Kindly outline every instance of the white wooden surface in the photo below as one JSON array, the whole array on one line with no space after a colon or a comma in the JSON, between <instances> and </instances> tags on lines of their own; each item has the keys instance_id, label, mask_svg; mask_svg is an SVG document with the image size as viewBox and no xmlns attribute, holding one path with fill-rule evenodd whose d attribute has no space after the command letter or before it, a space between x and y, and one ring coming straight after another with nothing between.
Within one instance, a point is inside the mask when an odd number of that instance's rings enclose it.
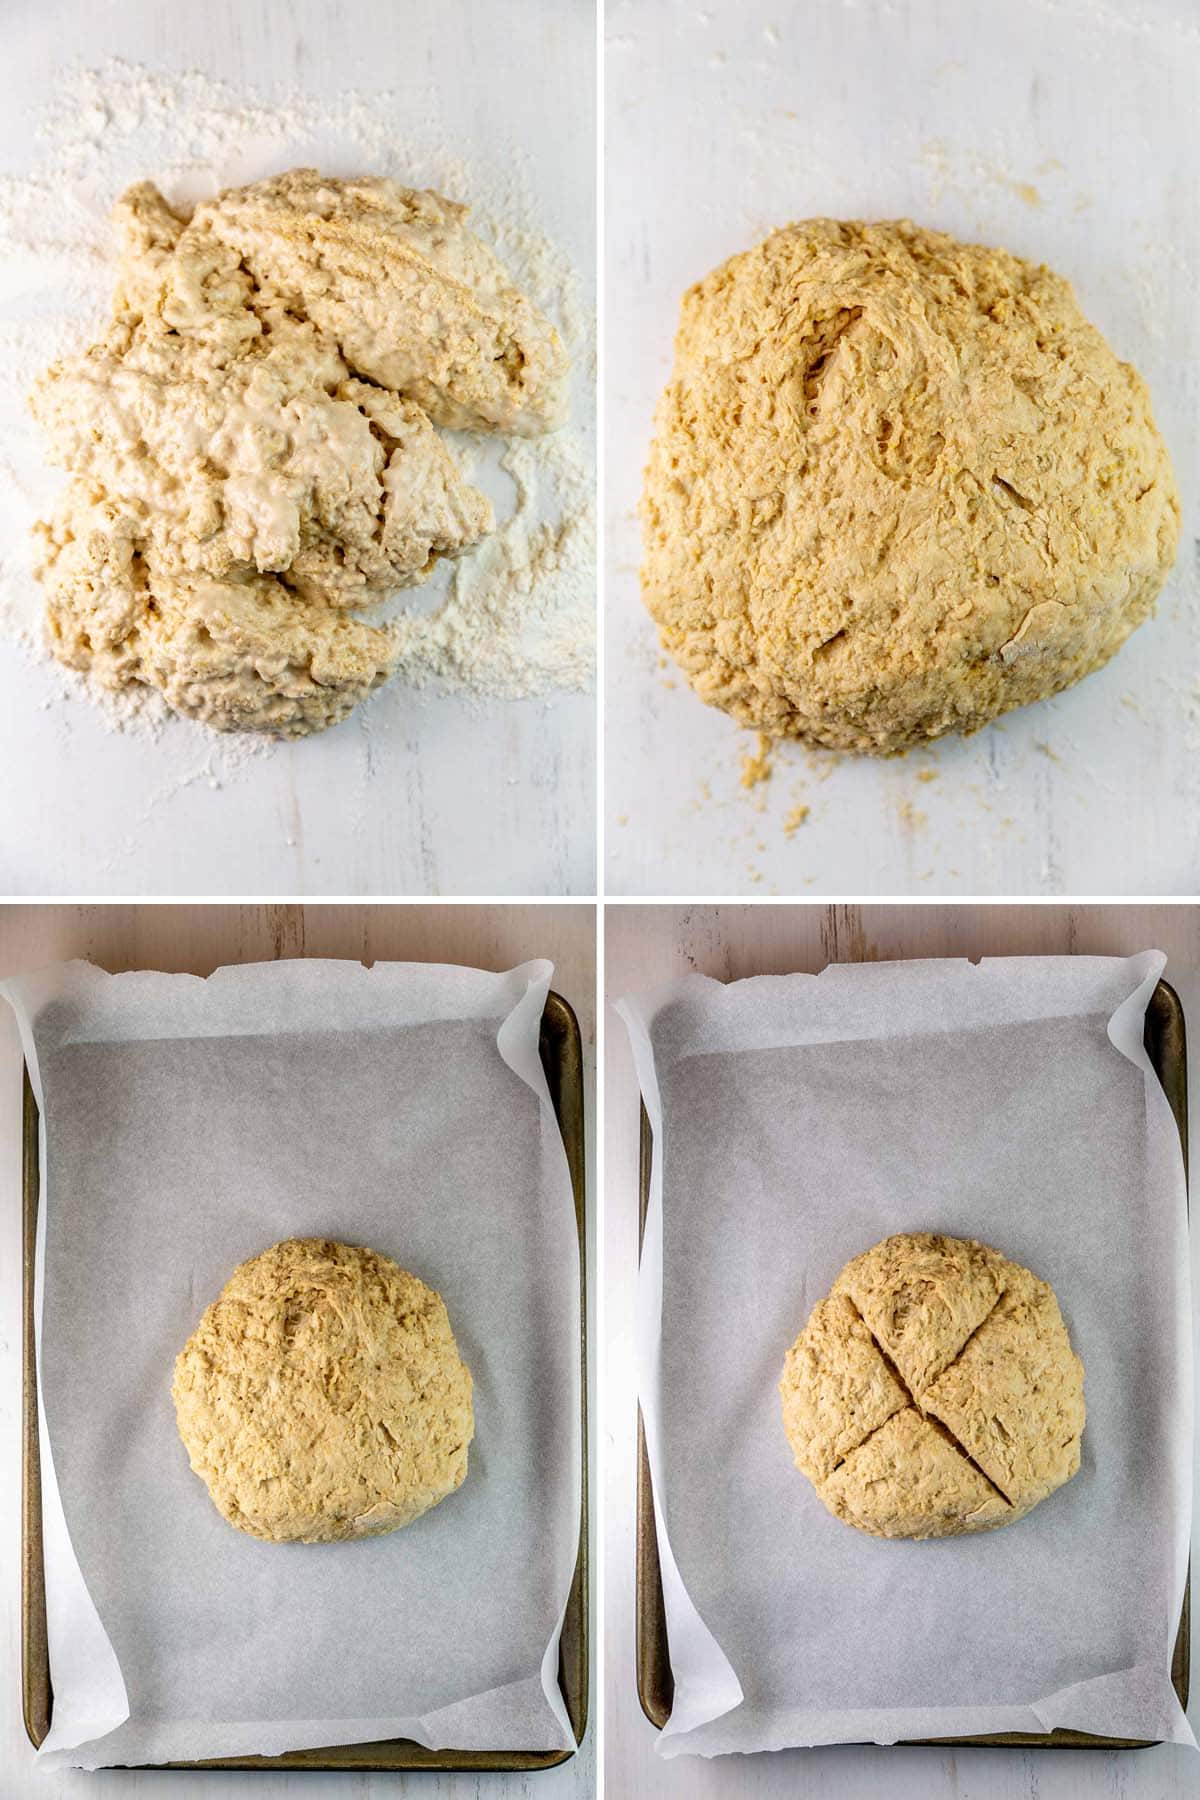
<instances>
[{"instance_id":1,"label":"white wooden surface","mask_svg":"<svg viewBox=\"0 0 1200 1800\"><path fill-rule=\"evenodd\" d=\"M501 970L534 955L555 961L554 987L576 1008L584 1044L589 1171L589 1265L595 1258L594 1160L595 912L591 906L183 907L0 907L0 976L78 955L109 969L148 968L206 974L225 963L302 956L448 961ZM400 1793L438 1800L588 1800L595 1792L595 1708L581 1752L562 1768L525 1775L340 1776L149 1771L40 1772L26 1737L20 1711L18 1547L19 1543L21 1326L20 1134L21 1056L12 1014L0 1002L0 1800L286 1800L381 1800ZM595 1418L595 1360L593 1356L591 1404ZM594 1343L594 1310L588 1326Z\"/></svg>"},{"instance_id":2,"label":"white wooden surface","mask_svg":"<svg viewBox=\"0 0 1200 1800\"><path fill-rule=\"evenodd\" d=\"M594 793L595 698L584 694L477 706L459 697L425 698L395 683L329 734L249 760L215 787L205 771L213 740L201 727L173 723L160 745L109 733L83 700L45 705L56 684L7 641L0 658L0 892L19 895L589 894L595 892ZM472 160L527 158L544 208L543 229L568 251L587 286L595 285L595 11L585 0L402 0L209 0L199 6L165 0L33 0L0 9L0 173L23 173L39 161L31 122L60 65L75 60L92 67L114 56L161 71L192 71L282 97L292 88L330 100L350 88L394 95L397 139L407 144L427 129ZM296 155L319 158L320 146L299 146Z\"/></svg>"},{"instance_id":3,"label":"white wooden surface","mask_svg":"<svg viewBox=\"0 0 1200 1800\"><path fill-rule=\"evenodd\" d=\"M1173 1746L1130 1752L917 1749L851 1746L751 1756L660 1761L637 1699L634 1662L635 1389L633 1367L633 1279L637 1258L638 1090L624 1029L607 1002L693 970L728 980L759 973L817 972L829 962L934 956L1078 953L1123 954L1158 946L1170 956L1166 976L1176 987L1192 1022L1200 1019L1200 909L1193 906L1100 908L1055 906L729 906L719 907L610 906L606 911L604 1304L606 1693L605 1756L607 1791L620 1800L846 1800L930 1800L1077 1800L1100 1794L1115 1800L1180 1800L1200 1794L1200 1754ZM1189 1717L1200 1736L1200 1638L1195 1635ZM1200 1083L1193 1072L1190 1102L1192 1142L1200 1144ZM1193 1568L1200 1568L1200 1536L1194 1533Z\"/></svg>"},{"instance_id":4,"label":"white wooden surface","mask_svg":"<svg viewBox=\"0 0 1200 1800\"><path fill-rule=\"evenodd\" d=\"M1186 0L827 0L608 0L606 12L606 891L629 895L1192 894L1200 876L1200 781L1194 553L1200 342L1194 296L1200 276L1200 223L1194 199L1200 168L1200 13ZM983 733L889 763L780 751L771 781L745 792L738 768L754 739L700 701L657 653L653 630L639 603L637 503L655 399L669 373L680 294L715 265L790 220L816 214L873 218L904 216L1049 263L1073 280L1083 308L1146 377L1186 503L1182 553L1158 614L1105 670L1055 701L1018 713ZM784 818L806 804L811 815L789 838Z\"/></svg>"}]
</instances>

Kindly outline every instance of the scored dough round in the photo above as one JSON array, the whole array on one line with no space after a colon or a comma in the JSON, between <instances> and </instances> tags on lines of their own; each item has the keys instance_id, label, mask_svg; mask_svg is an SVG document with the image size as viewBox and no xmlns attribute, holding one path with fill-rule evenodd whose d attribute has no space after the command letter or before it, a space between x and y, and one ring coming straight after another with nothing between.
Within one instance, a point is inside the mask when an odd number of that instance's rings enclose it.
<instances>
[{"instance_id":1,"label":"scored dough round","mask_svg":"<svg viewBox=\"0 0 1200 1800\"><path fill-rule=\"evenodd\" d=\"M328 1240L292 1238L239 1265L177 1358L172 1392L179 1430L193 1469L226 1519L243 1531L270 1541L324 1542L374 1535L406 1525L457 1489L465 1478L473 1429L472 1377L459 1355L444 1303L438 1294L383 1254Z\"/></svg>"},{"instance_id":2,"label":"scored dough round","mask_svg":"<svg viewBox=\"0 0 1200 1800\"><path fill-rule=\"evenodd\" d=\"M1077 1472L1085 1418L1082 1363L1074 1353L1053 1290L1025 1268L977 1242L933 1234L901 1234L885 1240L847 1264L788 1352L780 1385L784 1426L798 1466L829 1510L845 1522L875 1536L925 1538L976 1531L1014 1522Z\"/></svg>"},{"instance_id":3,"label":"scored dough round","mask_svg":"<svg viewBox=\"0 0 1200 1800\"><path fill-rule=\"evenodd\" d=\"M1168 454L1153 422L1146 386L1081 313L1070 285L1043 266L903 222L871 224L816 219L792 225L725 263L684 295L673 376L660 401L643 497L645 601L670 652L701 696L751 728L837 749L884 755L983 725L1005 711L1054 694L1104 664L1150 612L1177 550L1180 512Z\"/></svg>"}]
</instances>

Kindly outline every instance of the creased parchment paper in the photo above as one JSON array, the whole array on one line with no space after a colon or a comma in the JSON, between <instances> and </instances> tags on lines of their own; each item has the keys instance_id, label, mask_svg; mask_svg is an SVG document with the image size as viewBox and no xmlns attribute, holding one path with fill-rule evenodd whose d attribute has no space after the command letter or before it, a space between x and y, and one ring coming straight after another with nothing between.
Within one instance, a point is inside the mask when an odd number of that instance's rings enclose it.
<instances>
[{"instance_id":1,"label":"creased parchment paper","mask_svg":"<svg viewBox=\"0 0 1200 1800\"><path fill-rule=\"evenodd\" d=\"M42 1117L42 1183L36 1284L48 1621L55 1713L41 1761L96 1767L410 1737L432 1747L544 1750L573 1744L556 1680L558 1636L579 1541L579 1253L569 1176L536 1046L552 965L534 961L501 975L455 967L300 961L221 969L208 979L141 973L112 976L79 962L2 984L16 1011ZM474 1382L476 1430L464 1487L409 1527L384 1537L328 1546L264 1544L229 1527L190 1468L176 1429L170 1389L174 1357L237 1263L290 1235L323 1235L380 1249L440 1291Z\"/></svg>"},{"instance_id":2,"label":"creased parchment paper","mask_svg":"<svg viewBox=\"0 0 1200 1800\"><path fill-rule=\"evenodd\" d=\"M1046 958L830 967L823 973L720 983L697 975L622 1006L654 1135L652 1188L638 1285L639 1379L653 1481L676 1700L658 1747L664 1756L1069 1726L1105 1735L1195 1742L1169 1681L1190 1537L1192 1378L1185 1183L1176 1125L1141 1045L1145 1008L1166 959L1152 951L1130 959ZM1088 1416L1079 1475L1021 1522L990 1534L925 1542L871 1540L831 1517L791 1461L776 1386L788 1347L847 1259L890 1233L926 1229L988 1241L1053 1284L1085 1370Z\"/></svg>"}]
</instances>

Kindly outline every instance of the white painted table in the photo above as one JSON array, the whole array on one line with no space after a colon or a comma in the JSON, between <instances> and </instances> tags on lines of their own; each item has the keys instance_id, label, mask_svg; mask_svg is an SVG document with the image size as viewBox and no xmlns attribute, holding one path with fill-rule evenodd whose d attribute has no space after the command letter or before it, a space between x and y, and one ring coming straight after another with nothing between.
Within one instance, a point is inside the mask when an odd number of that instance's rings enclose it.
<instances>
[{"instance_id":1,"label":"white painted table","mask_svg":"<svg viewBox=\"0 0 1200 1800\"><path fill-rule=\"evenodd\" d=\"M556 963L554 986L577 1010L584 1048L589 1184L589 1267L595 1269L594 1143L595 925L591 907L64 907L0 907L0 976L78 955L109 969L150 968L206 974L221 964L307 955L392 960L442 960L501 970L529 957L547 956ZM589 1800L595 1793L595 1698L582 1750L567 1765L526 1775L340 1775L154 1771L40 1772L24 1731L20 1707L18 1544L20 1540L21 1224L20 1175L21 1055L12 1013L0 1002L0 1778L0 1800L258 1800L379 1800L404 1793L425 1800ZM594 1356L591 1367L592 1447L597 1441ZM589 1333L595 1343L595 1274L589 1298Z\"/></svg>"},{"instance_id":2,"label":"white painted table","mask_svg":"<svg viewBox=\"0 0 1200 1800\"><path fill-rule=\"evenodd\" d=\"M637 1262L639 1097L624 1027L605 1005L605 1292L604 1296L605 1492L605 1760L608 1791L617 1800L863 1800L876 1796L897 1800L1076 1800L1101 1793L1115 1800L1193 1800L1200 1791L1200 1754L1174 1746L1127 1752L843 1747L713 1759L683 1756L665 1763L654 1754L654 1732L640 1711L635 1682L634 1590L635 1396L633 1345L634 1272ZM1193 907L730 907L608 907L606 915L606 1001L694 970L728 980L759 973L817 972L829 962L937 956L1079 953L1122 955L1157 946L1170 957L1166 972L1192 1021L1200 1020L1200 909ZM1190 1720L1200 1737L1200 1635L1193 1636ZM1200 1144L1200 1085L1193 1071L1190 1100L1191 1142ZM1200 1534L1194 1530L1193 1569L1200 1569ZM1200 1257L1199 1231L1193 1241L1193 1280Z\"/></svg>"},{"instance_id":3,"label":"white painted table","mask_svg":"<svg viewBox=\"0 0 1200 1800\"><path fill-rule=\"evenodd\" d=\"M606 23L606 645L606 891L622 895L1192 894L1200 883L1200 695L1197 684L1196 486L1200 381L1200 228L1194 194L1200 175L1200 14L1185 0L839 0L801 5L775 0L608 0ZM1147 379L1186 503L1181 556L1158 613L1107 669L1055 700L1010 716L982 734L888 763L779 751L770 782L743 790L738 766L755 741L722 714L705 708L659 655L639 599L637 502L656 396L669 375L679 296L695 279L788 221L817 214L874 219L904 216L1049 263L1073 280L1084 310ZM807 805L809 817L788 835L787 814Z\"/></svg>"},{"instance_id":4,"label":"white painted table","mask_svg":"<svg viewBox=\"0 0 1200 1800\"><path fill-rule=\"evenodd\" d=\"M589 894L595 891L594 774L595 700L589 694L477 705L458 697L426 698L395 683L333 732L252 759L211 783L211 736L200 727L173 723L159 745L110 733L84 701L49 702L58 685L11 643L0 643L0 892L22 895L172 895ZM0 173L21 174L39 163L32 124L60 66L74 59L94 67L113 55L157 71L201 73L282 100L294 88L330 102L347 89L390 95L399 143L418 143L424 131L473 160L526 169L540 205L543 229L571 258L595 298L595 17L590 5L539 0L406 0L402 6L351 0L207 0L203 7L139 0L119 4L58 0L4 8L0 21ZM12 446L0 443L0 482L11 482ZM274 170L268 146L263 167L238 169L240 181ZM321 159L321 144L299 144L292 157ZM576 383L579 412L590 410L585 374Z\"/></svg>"}]
</instances>

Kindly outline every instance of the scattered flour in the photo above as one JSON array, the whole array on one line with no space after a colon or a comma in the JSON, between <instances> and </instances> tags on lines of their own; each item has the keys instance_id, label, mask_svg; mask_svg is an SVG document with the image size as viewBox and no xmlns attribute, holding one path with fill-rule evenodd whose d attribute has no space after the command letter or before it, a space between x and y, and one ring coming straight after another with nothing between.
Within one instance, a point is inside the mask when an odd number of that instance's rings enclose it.
<instances>
[{"instance_id":1,"label":"scattered flour","mask_svg":"<svg viewBox=\"0 0 1200 1800\"><path fill-rule=\"evenodd\" d=\"M0 633L46 664L52 703L86 693L115 730L195 732L203 754L185 781L220 779L272 745L238 736L219 740L173 718L157 694L136 688L105 695L48 657L41 644L41 594L32 573L28 527L47 509L63 478L44 466L41 441L24 401L34 377L58 356L81 347L107 317L114 271L108 213L113 200L134 180L151 178L172 201L192 203L263 175L306 163L332 174L378 174L440 191L471 206L471 226L501 256L517 283L557 323L572 361L572 424L557 434L507 444L477 434L453 434L475 480L492 498L501 527L478 553L438 572L425 588L389 603L389 627L401 649L397 681L478 699L513 699L588 688L593 674L595 631L594 427L595 333L576 270L538 226L534 172L520 155L474 164L428 131L396 126L403 113L390 95L346 93L329 102L302 95L278 101L200 75L160 73L115 60L99 68L67 67L38 115L35 164L26 175L0 175L0 535Z\"/></svg>"},{"instance_id":2,"label":"scattered flour","mask_svg":"<svg viewBox=\"0 0 1200 1800\"><path fill-rule=\"evenodd\" d=\"M512 440L499 461L516 488L516 508L498 532L453 564L447 598L430 616L407 610L391 626L401 652L396 678L420 687L436 679L444 688L514 698L554 688L579 689L587 686L593 670L596 537L589 469L568 432L544 438ZM549 490L553 511L548 519L539 505L544 488ZM536 668L541 688L531 688L530 674Z\"/></svg>"}]
</instances>

